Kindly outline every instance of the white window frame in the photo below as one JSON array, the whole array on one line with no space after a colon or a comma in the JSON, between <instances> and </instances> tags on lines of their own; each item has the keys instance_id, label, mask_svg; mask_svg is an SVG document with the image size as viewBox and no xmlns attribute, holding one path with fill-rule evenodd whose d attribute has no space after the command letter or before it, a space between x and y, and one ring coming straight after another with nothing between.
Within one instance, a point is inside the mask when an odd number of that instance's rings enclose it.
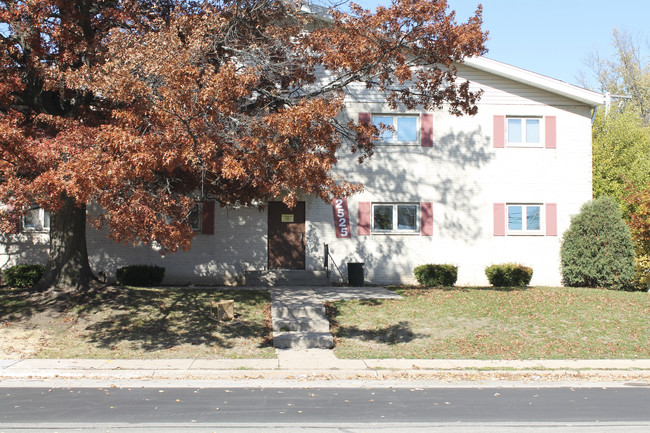
<instances>
[{"instance_id":1,"label":"white window frame","mask_svg":"<svg viewBox=\"0 0 650 433\"><path fill-rule=\"evenodd\" d=\"M50 217L49 213L42 208L32 208L27 212L37 212L37 216L36 218L38 222L37 225L27 225L25 215L21 219L21 227L23 231L30 232L50 232Z\"/></svg>"},{"instance_id":2,"label":"white window frame","mask_svg":"<svg viewBox=\"0 0 650 433\"><path fill-rule=\"evenodd\" d=\"M518 202L516 203L506 203L505 215L506 223L506 233L509 235L525 235L530 236L545 235L545 207L543 203L526 203ZM527 208L532 206L540 207L540 214L539 229L535 230L529 230L527 227ZM522 208L522 230L510 229L510 208L518 206Z\"/></svg>"},{"instance_id":3,"label":"white window frame","mask_svg":"<svg viewBox=\"0 0 650 433\"><path fill-rule=\"evenodd\" d=\"M401 146L420 145L421 137L421 119L419 114L407 114L385 113L371 113L371 124L375 126L375 117L392 117L392 125L386 125L393 127L393 131L384 131L384 133L392 132L392 139L388 140L380 136L377 142L386 145L397 145ZM398 141L398 118L412 118L416 120L416 141Z\"/></svg>"},{"instance_id":4,"label":"white window frame","mask_svg":"<svg viewBox=\"0 0 650 433\"><path fill-rule=\"evenodd\" d=\"M545 139L544 134L544 127L543 116L506 116L505 123L505 142L507 147L543 148ZM526 140L527 120L539 120L539 142L534 142L528 143ZM509 120L521 120L521 142L510 142L509 137Z\"/></svg>"},{"instance_id":5,"label":"white window frame","mask_svg":"<svg viewBox=\"0 0 650 433\"><path fill-rule=\"evenodd\" d=\"M420 222L421 220L421 210L420 203L414 202L373 202L371 205L371 232L375 234L419 234L421 230ZM411 230L407 229L398 229L398 211L400 206L416 206L415 229ZM392 206L392 229L375 229L375 206Z\"/></svg>"}]
</instances>

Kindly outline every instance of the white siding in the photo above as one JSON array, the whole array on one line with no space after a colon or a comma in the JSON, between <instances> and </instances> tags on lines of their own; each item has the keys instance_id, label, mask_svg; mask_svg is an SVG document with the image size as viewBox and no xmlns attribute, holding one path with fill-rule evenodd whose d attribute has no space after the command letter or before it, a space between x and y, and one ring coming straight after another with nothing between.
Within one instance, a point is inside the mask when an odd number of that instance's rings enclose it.
<instances>
[{"instance_id":1,"label":"white siding","mask_svg":"<svg viewBox=\"0 0 650 433\"><path fill-rule=\"evenodd\" d=\"M443 111L434 112L434 144L433 148L389 146L378 145L371 160L359 167L353 158L343 157L336 169L342 173L352 173L347 179L365 184L364 192L348 200L353 228L353 239L335 239L330 205L322 204L322 218L324 227L330 226L323 234L322 243L328 243L332 254L342 269L349 260L366 262L366 279L373 283L413 282L412 269L422 263L451 263L459 266L459 285L487 285L484 267L493 263L517 262L534 267L533 285L561 285L559 266L559 248L562 234L568 227L571 215L577 213L582 203L591 199L591 133L590 108L582 105L558 106L520 104L498 105L481 102L477 116L454 117ZM356 236L356 221L359 201L382 202L433 202L434 235L430 237L415 235L384 235ZM558 203L558 236L493 236L493 206L494 202ZM492 148L493 115L516 115L557 116L557 148ZM349 104L348 115L354 119L361 112L383 112L387 108L383 104Z\"/></svg>"},{"instance_id":2,"label":"white siding","mask_svg":"<svg viewBox=\"0 0 650 433\"><path fill-rule=\"evenodd\" d=\"M97 272L103 271L110 277L114 277L117 268L130 264L145 264L162 266L166 268L164 284L225 284L229 285L242 283L242 273L247 270L262 269L267 266L267 237L266 212L253 208L222 208L217 205L215 211L215 235L199 234L193 239L191 250L162 255L155 247L149 246L134 247L116 244L106 238L106 232L88 228L87 232L89 257L92 268Z\"/></svg>"},{"instance_id":3,"label":"white siding","mask_svg":"<svg viewBox=\"0 0 650 433\"><path fill-rule=\"evenodd\" d=\"M4 269L19 264L46 264L49 247L49 232L23 232L18 234L0 234L0 269Z\"/></svg>"},{"instance_id":4,"label":"white siding","mask_svg":"<svg viewBox=\"0 0 650 433\"><path fill-rule=\"evenodd\" d=\"M471 81L473 89L484 89L477 116L453 117L444 109L433 113L434 146L429 148L377 145L374 156L360 166L355 157L343 154L335 170L349 181L364 183L364 192L348 199L352 235L351 239L336 239L331 206L313 197L306 197L306 268L314 270L323 269L323 244L327 245L345 279L347 262L365 262L366 281L378 284L413 281L412 268L423 263L451 263L459 266L459 285L487 285L484 269L489 264L512 261L531 266L534 270L532 285L560 285L559 248L562 234L568 227L570 219L591 196L591 109L573 100L462 65L457 68L460 77ZM189 251L163 255L150 246L136 247L117 245L106 239L106 233L88 229L88 248L92 268L113 276L118 267L128 264L156 264L166 267L166 284L237 284L245 270L267 269L267 213L257 209L228 209L216 207L214 235L197 234ZM357 236L358 202L433 202L434 236L406 235L384 235ZM493 205L497 202L557 203L558 236L493 236ZM493 115L555 116L557 121L557 148L493 148ZM24 235L6 236L0 258L5 266L19 262L44 261L46 236ZM340 116L357 120L359 112L391 112L378 95L359 86L347 98L347 111ZM334 278L338 274L332 265Z\"/></svg>"}]
</instances>

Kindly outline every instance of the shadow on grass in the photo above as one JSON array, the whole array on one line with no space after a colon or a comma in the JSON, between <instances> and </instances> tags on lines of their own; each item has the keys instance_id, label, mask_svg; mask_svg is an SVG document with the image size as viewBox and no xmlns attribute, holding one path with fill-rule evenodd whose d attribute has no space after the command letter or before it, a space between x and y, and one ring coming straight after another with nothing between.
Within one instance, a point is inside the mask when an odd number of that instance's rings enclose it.
<instances>
[{"instance_id":1,"label":"shadow on grass","mask_svg":"<svg viewBox=\"0 0 650 433\"><path fill-rule=\"evenodd\" d=\"M396 324L376 329L362 329L355 326L343 327L338 327L335 333L335 337L353 339L365 341L372 341L383 344L394 345L401 343L407 343L419 338L425 338L429 336L422 334L416 334L412 331L408 322L401 321Z\"/></svg>"},{"instance_id":2,"label":"shadow on grass","mask_svg":"<svg viewBox=\"0 0 650 433\"><path fill-rule=\"evenodd\" d=\"M393 325L371 329L362 329L356 326L341 326L337 319L340 313L338 305L334 303L328 303L326 306L327 317L331 325L331 331L335 338L341 338L354 339L364 341L372 341L383 344L394 345L401 343L407 343L419 338L428 338L429 336L425 334L416 334L411 329L410 323L406 321L401 321ZM370 301L360 301L367 305L378 305L382 302L373 303Z\"/></svg>"},{"instance_id":3,"label":"shadow on grass","mask_svg":"<svg viewBox=\"0 0 650 433\"><path fill-rule=\"evenodd\" d=\"M68 299L52 297L40 292L34 292L29 289L13 288L4 286L0 288L0 320L11 321L28 318L40 312L49 311L57 313L63 313L69 310L76 302L71 304Z\"/></svg>"},{"instance_id":4,"label":"shadow on grass","mask_svg":"<svg viewBox=\"0 0 650 433\"><path fill-rule=\"evenodd\" d=\"M101 347L111 348L118 342L129 341L146 350L162 350L185 344L196 345L217 346L228 349L233 347L232 339L241 338L268 337L258 347L270 346L270 331L264 319L256 322L244 319L240 316L229 322L218 322L213 302L225 299L233 299L239 310L248 306L259 306L268 301L268 294L264 292L240 291L224 292L174 289L157 290L139 289L129 289L110 300L110 308L121 313L112 315L91 325L88 329L91 333L90 341ZM82 309L82 313L91 313L97 306L92 306L89 311Z\"/></svg>"},{"instance_id":5,"label":"shadow on grass","mask_svg":"<svg viewBox=\"0 0 650 433\"><path fill-rule=\"evenodd\" d=\"M18 320L27 318L40 312L65 313L87 323L87 340L99 347L111 349L120 343L127 342L148 351L168 349L184 344L214 346L228 349L233 347L232 338L262 338L258 348L272 346L272 339L266 311L262 315L258 310L268 309L269 295L267 291L230 291L226 292L214 290L151 288L130 288L109 286L80 298L58 298L7 289L0 289L0 320ZM235 319L228 322L218 322L215 303L227 299L235 300ZM246 319L257 309L258 319L250 320Z\"/></svg>"}]
</instances>

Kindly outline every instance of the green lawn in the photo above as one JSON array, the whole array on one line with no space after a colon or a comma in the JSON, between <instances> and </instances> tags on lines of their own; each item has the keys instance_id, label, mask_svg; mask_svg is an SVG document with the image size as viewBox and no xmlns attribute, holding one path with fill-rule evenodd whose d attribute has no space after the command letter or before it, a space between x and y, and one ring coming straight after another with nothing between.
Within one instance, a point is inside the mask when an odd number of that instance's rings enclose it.
<instances>
[{"instance_id":1,"label":"green lawn","mask_svg":"<svg viewBox=\"0 0 650 433\"><path fill-rule=\"evenodd\" d=\"M268 291L236 290L231 291L160 288L108 288L83 301L59 300L19 290L0 287L0 358L36 357L41 358L274 358L275 354L272 343L270 324L270 297ZM214 302L232 298L235 302L235 320L228 322L218 322Z\"/></svg>"},{"instance_id":2,"label":"green lawn","mask_svg":"<svg viewBox=\"0 0 650 433\"><path fill-rule=\"evenodd\" d=\"M464 358L487 359L586 359L650 358L650 294L645 292L621 292L598 289L534 287L523 289L465 288L427 289L404 287L392 287L405 299L377 301L343 301L330 304L328 308L336 343L335 354L342 358L439 358L460 359Z\"/></svg>"}]
</instances>

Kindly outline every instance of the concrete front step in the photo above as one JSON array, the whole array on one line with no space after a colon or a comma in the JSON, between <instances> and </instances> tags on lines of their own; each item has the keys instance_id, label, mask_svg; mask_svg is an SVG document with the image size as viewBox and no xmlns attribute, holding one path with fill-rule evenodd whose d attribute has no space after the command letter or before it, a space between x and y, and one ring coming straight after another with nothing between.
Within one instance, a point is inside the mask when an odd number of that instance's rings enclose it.
<instances>
[{"instance_id":1,"label":"concrete front step","mask_svg":"<svg viewBox=\"0 0 650 433\"><path fill-rule=\"evenodd\" d=\"M293 306L282 304L274 303L271 307L272 318L287 318L292 319L300 317L319 319L326 317L326 310L325 306L321 304L303 305Z\"/></svg>"},{"instance_id":2,"label":"concrete front step","mask_svg":"<svg viewBox=\"0 0 650 433\"><path fill-rule=\"evenodd\" d=\"M273 318L273 331L277 332L296 331L325 332L329 332L330 324L328 320L322 318L300 317L295 318Z\"/></svg>"},{"instance_id":3,"label":"concrete front step","mask_svg":"<svg viewBox=\"0 0 650 433\"><path fill-rule=\"evenodd\" d=\"M326 308L312 287L295 288L291 287L270 288L272 302L271 306L274 346L279 349L331 349L334 345L333 337L329 331L329 322L326 315Z\"/></svg>"},{"instance_id":4,"label":"concrete front step","mask_svg":"<svg viewBox=\"0 0 650 433\"><path fill-rule=\"evenodd\" d=\"M295 332L273 332L274 347L281 349L286 349L290 348L295 349L312 349L317 348L330 349L334 347L334 343L333 336L328 332L320 332L299 331Z\"/></svg>"},{"instance_id":5,"label":"concrete front step","mask_svg":"<svg viewBox=\"0 0 650 433\"><path fill-rule=\"evenodd\" d=\"M266 270L262 271L248 271L244 273L245 285L250 286L267 286L271 287L278 286L330 286L331 284L326 271L287 270Z\"/></svg>"}]
</instances>

